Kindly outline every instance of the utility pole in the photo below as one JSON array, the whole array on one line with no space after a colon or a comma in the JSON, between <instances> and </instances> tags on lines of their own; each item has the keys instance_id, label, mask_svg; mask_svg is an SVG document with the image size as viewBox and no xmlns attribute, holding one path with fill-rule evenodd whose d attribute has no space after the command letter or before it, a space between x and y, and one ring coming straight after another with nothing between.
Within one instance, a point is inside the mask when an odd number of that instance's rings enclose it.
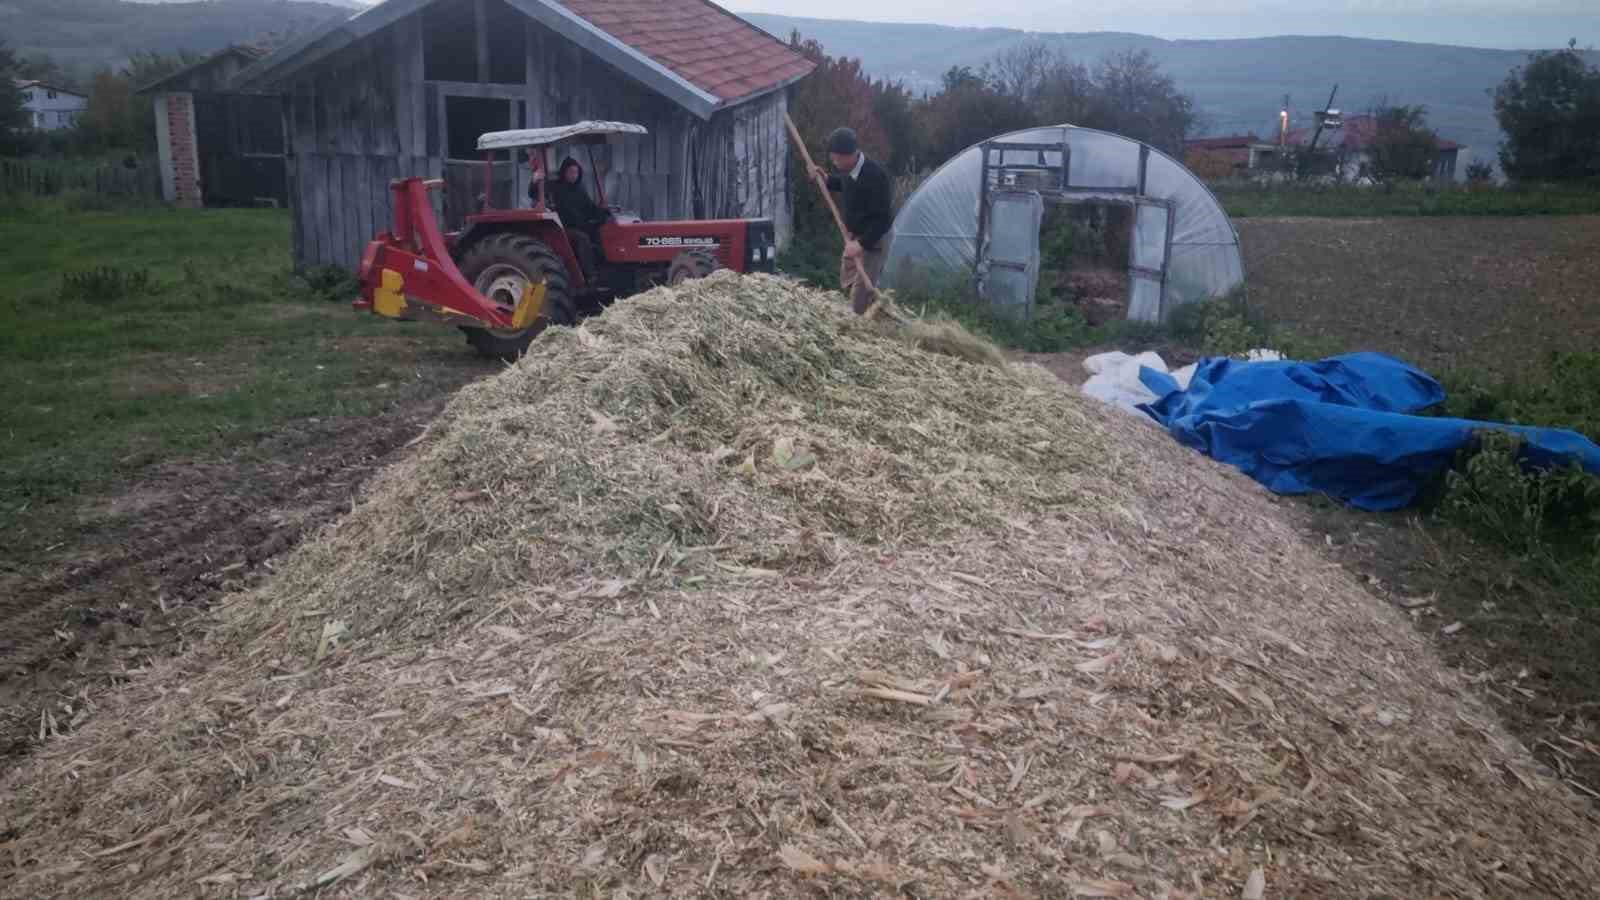
<instances>
[{"instance_id":1,"label":"utility pole","mask_svg":"<svg viewBox=\"0 0 1600 900\"><path fill-rule=\"evenodd\" d=\"M1333 109L1332 105L1339 86L1335 83L1324 109L1314 114L1317 121L1317 126L1307 152L1314 152L1321 134L1325 127L1335 129L1341 127L1342 123L1338 110Z\"/></svg>"}]
</instances>

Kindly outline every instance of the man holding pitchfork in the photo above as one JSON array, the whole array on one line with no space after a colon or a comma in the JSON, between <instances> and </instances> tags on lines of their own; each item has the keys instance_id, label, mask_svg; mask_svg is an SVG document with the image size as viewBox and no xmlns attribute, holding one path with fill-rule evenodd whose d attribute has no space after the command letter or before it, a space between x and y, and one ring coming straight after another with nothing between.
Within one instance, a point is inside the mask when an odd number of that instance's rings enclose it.
<instances>
[{"instance_id":1,"label":"man holding pitchfork","mask_svg":"<svg viewBox=\"0 0 1600 900\"><path fill-rule=\"evenodd\" d=\"M829 136L827 147L830 159L837 174L829 177L819 165L813 168L813 179L826 183L828 190L843 194L843 224L847 232L840 270L841 289L851 300L853 310L858 314L865 313L876 298L872 284L880 274L884 256L882 241L893 223L891 182L885 170L861 151L855 131L840 127ZM861 270L865 271L868 281L860 277Z\"/></svg>"}]
</instances>

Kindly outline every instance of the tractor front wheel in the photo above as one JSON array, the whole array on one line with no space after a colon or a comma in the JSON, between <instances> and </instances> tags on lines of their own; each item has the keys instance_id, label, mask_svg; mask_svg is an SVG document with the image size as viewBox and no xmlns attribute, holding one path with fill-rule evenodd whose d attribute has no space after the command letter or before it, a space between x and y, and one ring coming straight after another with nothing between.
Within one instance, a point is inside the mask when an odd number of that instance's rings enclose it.
<instances>
[{"instance_id":1,"label":"tractor front wheel","mask_svg":"<svg viewBox=\"0 0 1600 900\"><path fill-rule=\"evenodd\" d=\"M668 270L668 284L677 285L687 280L705 277L722 266L717 257L709 251L698 249L684 250L673 258Z\"/></svg>"},{"instance_id":2,"label":"tractor front wheel","mask_svg":"<svg viewBox=\"0 0 1600 900\"><path fill-rule=\"evenodd\" d=\"M474 243L463 252L459 269L474 289L509 315L515 308L526 288L541 281L547 285L542 313L532 325L520 330L472 328L463 328L467 341L482 354L512 361L524 354L534 339L550 324L575 325L576 317L566 266L545 243L522 234L503 232L489 235Z\"/></svg>"}]
</instances>

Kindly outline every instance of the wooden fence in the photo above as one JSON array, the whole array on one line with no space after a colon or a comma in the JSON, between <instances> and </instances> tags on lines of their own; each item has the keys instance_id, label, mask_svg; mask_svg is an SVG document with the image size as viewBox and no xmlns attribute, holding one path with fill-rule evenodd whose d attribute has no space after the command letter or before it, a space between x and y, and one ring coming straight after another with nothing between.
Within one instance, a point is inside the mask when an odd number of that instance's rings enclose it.
<instances>
[{"instance_id":1,"label":"wooden fence","mask_svg":"<svg viewBox=\"0 0 1600 900\"><path fill-rule=\"evenodd\" d=\"M123 164L24 159L0 159L0 195L13 194L48 197L76 191L160 201L162 194L159 170L154 160L141 159L132 167Z\"/></svg>"}]
</instances>

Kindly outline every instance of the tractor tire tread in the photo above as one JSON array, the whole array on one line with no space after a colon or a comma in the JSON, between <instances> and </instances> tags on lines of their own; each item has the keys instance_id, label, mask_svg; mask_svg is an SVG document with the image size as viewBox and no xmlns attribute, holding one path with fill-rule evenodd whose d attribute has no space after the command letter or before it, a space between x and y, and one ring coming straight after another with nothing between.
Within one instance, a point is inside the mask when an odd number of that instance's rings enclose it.
<instances>
[{"instance_id":1,"label":"tractor tire tread","mask_svg":"<svg viewBox=\"0 0 1600 900\"><path fill-rule=\"evenodd\" d=\"M569 326L576 324L576 310L565 265L557 254L545 243L529 236L512 232L498 232L486 236L462 252L460 270L470 283L483 268L497 261L511 261L542 275L547 285L546 306L543 321L516 335L499 335L482 328L463 328L468 343L484 355L513 361L525 353L532 342L549 324Z\"/></svg>"}]
</instances>

